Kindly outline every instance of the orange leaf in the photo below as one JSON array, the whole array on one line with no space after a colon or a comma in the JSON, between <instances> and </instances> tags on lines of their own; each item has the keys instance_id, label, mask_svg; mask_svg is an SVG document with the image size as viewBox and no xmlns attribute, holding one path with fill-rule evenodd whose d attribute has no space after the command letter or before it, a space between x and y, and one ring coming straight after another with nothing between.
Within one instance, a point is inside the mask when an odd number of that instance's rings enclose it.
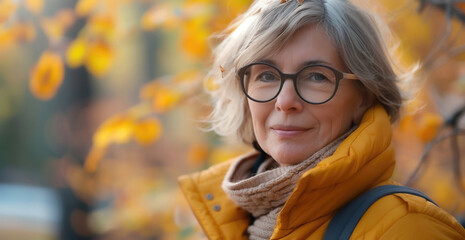
<instances>
[{"instance_id":1,"label":"orange leaf","mask_svg":"<svg viewBox=\"0 0 465 240\"><path fill-rule=\"evenodd\" d=\"M57 54L49 51L45 51L40 58L36 66L32 72L30 76L30 82L29 86L31 91L33 95L42 100L48 100L52 98L56 93L58 89L61 85L63 80L64 74L64 65L61 57Z\"/></svg>"},{"instance_id":2,"label":"orange leaf","mask_svg":"<svg viewBox=\"0 0 465 240\"><path fill-rule=\"evenodd\" d=\"M78 67L82 65L85 59L87 50L87 42L84 38L80 37L74 40L69 46L66 53L66 61L69 66L73 68L74 68Z\"/></svg>"},{"instance_id":3,"label":"orange leaf","mask_svg":"<svg viewBox=\"0 0 465 240\"><path fill-rule=\"evenodd\" d=\"M107 120L98 128L93 137L93 142L94 146L98 148L102 148L106 147L112 143L125 143L129 141L132 137L134 132L135 121L131 117L124 115L117 115Z\"/></svg>"},{"instance_id":4,"label":"orange leaf","mask_svg":"<svg viewBox=\"0 0 465 240\"><path fill-rule=\"evenodd\" d=\"M109 70L112 64L113 60L113 50L106 44L102 42L98 42L89 46L86 61L85 59L86 66L90 73L97 77L103 77Z\"/></svg>"},{"instance_id":5,"label":"orange leaf","mask_svg":"<svg viewBox=\"0 0 465 240\"><path fill-rule=\"evenodd\" d=\"M225 70L220 64L219 66L221 73L221 74L224 79L224 74Z\"/></svg>"},{"instance_id":6,"label":"orange leaf","mask_svg":"<svg viewBox=\"0 0 465 240\"><path fill-rule=\"evenodd\" d=\"M150 118L152 119L147 119L139 122L135 126L134 136L137 142L143 145L148 145L153 143L159 139L161 135L162 131L162 126L159 120L155 118Z\"/></svg>"},{"instance_id":7,"label":"orange leaf","mask_svg":"<svg viewBox=\"0 0 465 240\"><path fill-rule=\"evenodd\" d=\"M25 0L24 3L26 8L32 13L36 14L40 14L42 12L44 3L43 0Z\"/></svg>"}]
</instances>

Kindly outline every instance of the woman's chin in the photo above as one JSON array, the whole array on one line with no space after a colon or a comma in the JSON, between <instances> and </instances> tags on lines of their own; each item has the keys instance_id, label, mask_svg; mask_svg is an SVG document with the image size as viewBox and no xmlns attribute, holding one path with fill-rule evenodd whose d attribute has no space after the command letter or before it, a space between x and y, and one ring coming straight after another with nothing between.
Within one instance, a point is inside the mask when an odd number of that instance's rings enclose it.
<instances>
[{"instance_id":1,"label":"woman's chin","mask_svg":"<svg viewBox=\"0 0 465 240\"><path fill-rule=\"evenodd\" d=\"M312 156L316 151L317 146L314 146L314 144L306 144L291 142L281 142L277 141L267 145L264 149L271 157L281 165L293 165L298 164Z\"/></svg>"},{"instance_id":2,"label":"woman's chin","mask_svg":"<svg viewBox=\"0 0 465 240\"><path fill-rule=\"evenodd\" d=\"M308 156L304 156L304 154L289 153L283 152L279 152L275 154L271 154L271 156L276 161L282 166L299 164L300 163L306 159L308 158Z\"/></svg>"}]
</instances>

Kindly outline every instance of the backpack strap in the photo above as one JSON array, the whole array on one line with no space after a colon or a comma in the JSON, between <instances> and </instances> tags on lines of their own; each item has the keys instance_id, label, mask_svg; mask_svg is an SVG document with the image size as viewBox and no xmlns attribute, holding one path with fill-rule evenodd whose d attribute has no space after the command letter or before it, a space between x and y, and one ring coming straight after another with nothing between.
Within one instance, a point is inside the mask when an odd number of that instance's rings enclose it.
<instances>
[{"instance_id":1,"label":"backpack strap","mask_svg":"<svg viewBox=\"0 0 465 240\"><path fill-rule=\"evenodd\" d=\"M376 187L366 192L354 199L337 211L331 220L326 230L323 240L347 240L351 237L352 233L359 221L370 206L379 199L387 195L398 193L406 193L422 197L436 205L433 201L420 191L405 186L389 185L384 185L382 186Z\"/></svg>"}]
</instances>

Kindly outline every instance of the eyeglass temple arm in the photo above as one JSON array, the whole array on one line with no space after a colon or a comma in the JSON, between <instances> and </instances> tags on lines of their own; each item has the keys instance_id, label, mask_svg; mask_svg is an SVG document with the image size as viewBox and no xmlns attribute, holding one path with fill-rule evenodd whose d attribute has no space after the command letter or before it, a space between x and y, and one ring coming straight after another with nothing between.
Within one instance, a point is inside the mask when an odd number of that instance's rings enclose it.
<instances>
[{"instance_id":1,"label":"eyeglass temple arm","mask_svg":"<svg viewBox=\"0 0 465 240\"><path fill-rule=\"evenodd\" d=\"M342 73L343 77L343 79L356 80L358 80L358 78L355 74L349 73Z\"/></svg>"}]
</instances>

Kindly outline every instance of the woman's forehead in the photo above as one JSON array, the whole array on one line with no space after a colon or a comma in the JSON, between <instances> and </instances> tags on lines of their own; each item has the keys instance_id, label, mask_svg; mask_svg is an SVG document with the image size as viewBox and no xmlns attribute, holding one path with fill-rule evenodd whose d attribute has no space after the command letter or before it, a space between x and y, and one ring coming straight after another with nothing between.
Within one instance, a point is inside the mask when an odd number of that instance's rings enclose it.
<instances>
[{"instance_id":1,"label":"woman's forehead","mask_svg":"<svg viewBox=\"0 0 465 240\"><path fill-rule=\"evenodd\" d=\"M342 70L345 65L339 55L339 53L333 42L324 29L313 24L309 24L299 29L283 44L281 48L272 48L268 54L263 53L262 56L258 56L253 62L266 62L274 65L279 68L282 68L292 66L292 69L296 70L311 64L324 64Z\"/></svg>"}]
</instances>

